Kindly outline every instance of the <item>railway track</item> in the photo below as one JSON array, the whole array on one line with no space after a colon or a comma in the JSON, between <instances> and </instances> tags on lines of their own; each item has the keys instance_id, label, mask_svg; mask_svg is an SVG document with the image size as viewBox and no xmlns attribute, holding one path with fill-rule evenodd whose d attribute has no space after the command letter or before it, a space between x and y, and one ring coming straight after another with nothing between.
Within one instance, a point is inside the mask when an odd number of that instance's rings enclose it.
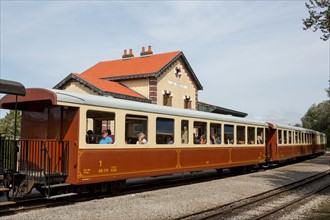
<instances>
[{"instance_id":1,"label":"railway track","mask_svg":"<svg viewBox=\"0 0 330 220\"><path fill-rule=\"evenodd\" d=\"M130 194L167 188L181 186L183 185L199 183L238 175L243 175L246 173L232 173L227 170L220 176L218 174L215 170L210 170L208 171L198 172L194 172L179 174L170 175L155 177L143 178L129 181L127 185L121 190L116 194L119 196ZM39 197L31 198L25 200L21 200L1 206L0 213L0 217L6 215L13 215L20 212L24 212L32 210L41 209L50 207L61 206L67 205L79 202L89 201L95 199L100 199L109 197L114 195L104 193L100 194L88 193L84 194L67 198L62 198L55 200L49 200L43 197Z\"/></svg>"},{"instance_id":2,"label":"railway track","mask_svg":"<svg viewBox=\"0 0 330 220\"><path fill-rule=\"evenodd\" d=\"M330 170L326 171L299 181L287 185L282 187L247 198L217 207L199 212L194 213L177 218L181 220L198 219L202 220L223 219L251 219L255 220L264 219L272 219L282 211L298 203L303 200L316 194L330 187Z\"/></svg>"}]
</instances>

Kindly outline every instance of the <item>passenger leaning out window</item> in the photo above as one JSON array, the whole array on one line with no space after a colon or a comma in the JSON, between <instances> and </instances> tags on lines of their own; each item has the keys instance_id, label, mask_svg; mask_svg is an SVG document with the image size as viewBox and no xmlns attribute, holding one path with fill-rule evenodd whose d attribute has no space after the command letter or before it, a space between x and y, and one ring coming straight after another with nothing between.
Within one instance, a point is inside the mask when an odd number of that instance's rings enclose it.
<instances>
[{"instance_id":1,"label":"passenger leaning out window","mask_svg":"<svg viewBox=\"0 0 330 220\"><path fill-rule=\"evenodd\" d=\"M148 143L146 139L146 135L143 133L139 133L138 135L138 139L136 143L137 144L147 144Z\"/></svg>"}]
</instances>

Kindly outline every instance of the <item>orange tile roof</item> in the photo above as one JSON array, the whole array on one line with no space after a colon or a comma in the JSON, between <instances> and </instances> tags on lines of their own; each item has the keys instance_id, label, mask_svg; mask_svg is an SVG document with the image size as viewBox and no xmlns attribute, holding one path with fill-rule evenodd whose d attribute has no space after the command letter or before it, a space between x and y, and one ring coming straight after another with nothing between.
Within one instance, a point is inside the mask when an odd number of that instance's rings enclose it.
<instances>
[{"instance_id":1,"label":"orange tile roof","mask_svg":"<svg viewBox=\"0 0 330 220\"><path fill-rule=\"evenodd\" d=\"M160 70L179 54L182 52L180 51L174 51L176 52L171 52L159 54L155 54L150 56L145 56L128 59L124 59L100 62L89 69L80 74L80 76L88 76L98 78L124 77L138 75L142 75L154 73L158 72Z\"/></svg>"},{"instance_id":2,"label":"orange tile roof","mask_svg":"<svg viewBox=\"0 0 330 220\"><path fill-rule=\"evenodd\" d=\"M145 99L146 97L143 96L131 90L124 86L119 83L105 80L99 79L92 77L84 75L73 73L76 77L78 77L94 86L103 91L108 92L126 95Z\"/></svg>"}]
</instances>

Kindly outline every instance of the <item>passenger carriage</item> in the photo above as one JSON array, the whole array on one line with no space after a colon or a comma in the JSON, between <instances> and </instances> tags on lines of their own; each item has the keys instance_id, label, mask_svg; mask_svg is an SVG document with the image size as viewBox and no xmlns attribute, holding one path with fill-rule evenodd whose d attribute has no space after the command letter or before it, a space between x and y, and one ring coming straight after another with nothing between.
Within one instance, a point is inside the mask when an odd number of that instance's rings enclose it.
<instances>
[{"instance_id":1,"label":"passenger carriage","mask_svg":"<svg viewBox=\"0 0 330 220\"><path fill-rule=\"evenodd\" d=\"M217 169L250 166L287 159L294 157L308 155L324 151L325 143L325 137L310 130L295 127L277 126L271 123L204 112L129 101L107 97L49 89L27 89L26 96L18 98L17 106L22 112L22 122L19 158L17 162L17 181L13 184L9 179L7 182L15 185L14 194L28 194L34 187L49 198L56 198L60 196L68 196L85 191L108 191L116 188L127 179L209 169ZM15 97L7 95L0 100L1 108L13 109L16 101ZM98 144L102 130L111 129L112 144ZM146 134L148 143L143 145L136 145L137 136L140 132ZM211 141L211 135L219 137L219 141ZM277 144L280 136L287 140ZM200 137L206 137L206 142L201 144ZM166 143L168 139L172 139L171 144Z\"/></svg>"}]
</instances>

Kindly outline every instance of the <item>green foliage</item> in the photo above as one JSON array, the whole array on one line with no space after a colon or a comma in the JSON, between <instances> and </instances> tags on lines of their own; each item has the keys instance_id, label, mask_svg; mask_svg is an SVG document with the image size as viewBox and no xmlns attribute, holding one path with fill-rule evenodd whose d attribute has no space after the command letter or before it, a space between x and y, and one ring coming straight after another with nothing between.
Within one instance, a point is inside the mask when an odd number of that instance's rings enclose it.
<instances>
[{"instance_id":1,"label":"green foliage","mask_svg":"<svg viewBox=\"0 0 330 220\"><path fill-rule=\"evenodd\" d=\"M319 103L318 105L314 104L309 108L307 112L301 120L304 128L309 128L326 134L327 136L327 145L330 146L330 100L329 100Z\"/></svg>"},{"instance_id":2,"label":"green foliage","mask_svg":"<svg viewBox=\"0 0 330 220\"><path fill-rule=\"evenodd\" d=\"M0 119L0 133L3 134L8 137L14 137L15 127L15 112L14 110L10 110L6 115L4 118ZM16 136L18 137L20 136L21 120L21 112L19 111L17 111L17 121Z\"/></svg>"},{"instance_id":3,"label":"green foliage","mask_svg":"<svg viewBox=\"0 0 330 220\"><path fill-rule=\"evenodd\" d=\"M305 3L305 4L308 9L310 16L309 18L303 19L303 23L304 25L303 29L305 30L310 29L315 32L315 31L320 30L323 34L324 35L320 38L325 41L329 39L330 35L330 0L309 0L309 3Z\"/></svg>"}]
</instances>

